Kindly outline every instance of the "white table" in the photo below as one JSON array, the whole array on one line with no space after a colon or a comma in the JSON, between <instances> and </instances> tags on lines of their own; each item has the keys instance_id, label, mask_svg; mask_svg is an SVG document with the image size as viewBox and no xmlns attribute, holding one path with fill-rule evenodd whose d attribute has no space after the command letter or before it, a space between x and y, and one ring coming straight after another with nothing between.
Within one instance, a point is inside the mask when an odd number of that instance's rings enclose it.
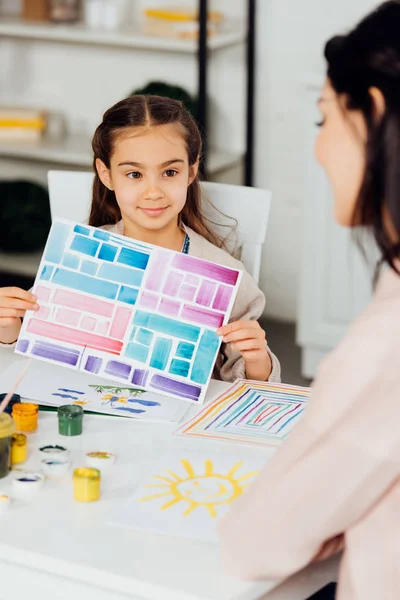
<instances>
[{"instance_id":1,"label":"white table","mask_svg":"<svg viewBox=\"0 0 400 600\"><path fill-rule=\"evenodd\" d=\"M118 459L112 471L103 481L101 500L91 504L79 504L72 499L72 472L61 481L48 481L44 490L31 502L14 501L9 511L0 518L0 600L20 599L33 592L33 598L47 599L124 600L255 600L265 596L265 600L302 600L336 577L337 560L310 567L283 583L276 582L246 583L222 575L218 548L213 545L148 533L144 534L111 526L106 523L110 510L116 501L129 497L135 486L145 477L147 469L164 451L174 449L232 454L232 445L214 441L171 436L177 424L153 424L104 416L84 415L84 434L75 438L58 437L56 414L41 412L38 432L29 436L30 455L24 468L38 469L39 461L37 448L44 443L62 443L69 448L73 467L82 465L84 453L90 449L109 448L117 453ZM14 360L25 360L0 347L0 373ZM244 456L266 455L265 449L243 446L239 447ZM0 491L9 492L12 475L0 480ZM226 384L212 382L211 394L217 392Z\"/></svg>"}]
</instances>

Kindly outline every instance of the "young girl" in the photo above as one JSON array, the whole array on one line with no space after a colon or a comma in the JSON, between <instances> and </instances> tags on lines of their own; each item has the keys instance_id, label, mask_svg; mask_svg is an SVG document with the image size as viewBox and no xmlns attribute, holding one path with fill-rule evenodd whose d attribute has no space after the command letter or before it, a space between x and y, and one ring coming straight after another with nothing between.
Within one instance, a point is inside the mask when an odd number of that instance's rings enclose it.
<instances>
[{"instance_id":1,"label":"young girl","mask_svg":"<svg viewBox=\"0 0 400 600\"><path fill-rule=\"evenodd\" d=\"M94 135L93 142L95 178L89 224L139 240L243 270L243 265L217 246L219 242L202 213L201 194L198 173L199 159L201 155L201 136L193 118L180 102L162 97L137 95L121 101L106 112ZM261 316L265 303L264 296L248 273L244 272L229 324L219 329L218 334L224 338L214 371L214 377L227 381L245 377L250 379L280 381L280 368L278 360L268 349L264 332L256 320ZM17 338L25 310L38 310L35 297L28 292L14 288L1 288L0 293L0 342L11 345Z\"/></svg>"},{"instance_id":2,"label":"young girl","mask_svg":"<svg viewBox=\"0 0 400 600\"><path fill-rule=\"evenodd\" d=\"M400 1L392 1L382 5L346 36L336 37L327 44L325 54L328 64L328 78L318 103L322 115L321 130L316 143L316 157L325 169L333 188L336 221L345 226L364 225L370 229L382 254L383 270L372 302L351 328L346 338L322 364L305 415L283 447L263 471L245 496L237 501L220 530L224 557L232 572L250 578L272 578L288 576L314 560L324 558L344 547L337 600L399 600L400 590L400 306Z\"/></svg>"}]
</instances>

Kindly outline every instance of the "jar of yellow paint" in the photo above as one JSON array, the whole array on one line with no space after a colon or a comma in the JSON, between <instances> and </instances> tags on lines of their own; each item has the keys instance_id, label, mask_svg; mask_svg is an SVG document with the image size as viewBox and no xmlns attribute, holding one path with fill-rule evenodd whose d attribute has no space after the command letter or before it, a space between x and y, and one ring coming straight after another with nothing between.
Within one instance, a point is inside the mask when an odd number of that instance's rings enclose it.
<instances>
[{"instance_id":1,"label":"jar of yellow paint","mask_svg":"<svg viewBox=\"0 0 400 600\"><path fill-rule=\"evenodd\" d=\"M11 465L22 463L26 461L27 457L27 436L21 433L17 433L12 435L11 444Z\"/></svg>"},{"instance_id":2,"label":"jar of yellow paint","mask_svg":"<svg viewBox=\"0 0 400 600\"><path fill-rule=\"evenodd\" d=\"M7 476L10 470L11 464L11 437L15 430L15 424L13 420L10 415L4 413L0 413L0 478Z\"/></svg>"},{"instance_id":3,"label":"jar of yellow paint","mask_svg":"<svg viewBox=\"0 0 400 600\"><path fill-rule=\"evenodd\" d=\"M73 476L74 494L75 500L82 502L90 502L98 500L100 496L100 470L93 468L82 467L74 470Z\"/></svg>"},{"instance_id":4,"label":"jar of yellow paint","mask_svg":"<svg viewBox=\"0 0 400 600\"><path fill-rule=\"evenodd\" d=\"M23 432L34 432L37 430L38 420L38 412L39 408L37 404L29 403L18 403L13 406L12 411L12 416L15 422L18 431Z\"/></svg>"}]
</instances>

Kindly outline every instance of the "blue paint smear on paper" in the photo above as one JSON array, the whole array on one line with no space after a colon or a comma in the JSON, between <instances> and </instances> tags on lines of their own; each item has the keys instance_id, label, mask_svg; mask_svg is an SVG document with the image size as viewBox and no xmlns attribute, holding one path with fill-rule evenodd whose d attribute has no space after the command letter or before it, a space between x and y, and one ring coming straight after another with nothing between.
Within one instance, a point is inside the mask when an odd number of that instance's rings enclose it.
<instances>
[{"instance_id":1,"label":"blue paint smear on paper","mask_svg":"<svg viewBox=\"0 0 400 600\"><path fill-rule=\"evenodd\" d=\"M78 400L79 398L79 397L66 394L58 393L54 393L51 395L56 396L66 399Z\"/></svg>"},{"instance_id":2,"label":"blue paint smear on paper","mask_svg":"<svg viewBox=\"0 0 400 600\"><path fill-rule=\"evenodd\" d=\"M142 409L137 409L126 407L114 407L114 410L124 411L129 412L133 414L138 414L145 413L146 411Z\"/></svg>"},{"instance_id":3,"label":"blue paint smear on paper","mask_svg":"<svg viewBox=\"0 0 400 600\"><path fill-rule=\"evenodd\" d=\"M59 391L67 392L71 393L84 395L86 393L78 390L63 388L58 388Z\"/></svg>"},{"instance_id":4,"label":"blue paint smear on paper","mask_svg":"<svg viewBox=\"0 0 400 600\"><path fill-rule=\"evenodd\" d=\"M136 398L131 398L127 400L130 403L135 403L140 404L140 405L149 407L160 406L160 403L155 401L143 400Z\"/></svg>"}]
</instances>

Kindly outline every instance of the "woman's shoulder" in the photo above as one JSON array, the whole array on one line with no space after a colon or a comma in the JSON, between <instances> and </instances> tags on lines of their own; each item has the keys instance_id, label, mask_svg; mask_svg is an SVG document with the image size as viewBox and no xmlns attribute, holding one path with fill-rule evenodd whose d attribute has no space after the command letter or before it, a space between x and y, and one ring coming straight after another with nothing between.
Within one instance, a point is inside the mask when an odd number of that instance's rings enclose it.
<instances>
[{"instance_id":1,"label":"woman's shoulder","mask_svg":"<svg viewBox=\"0 0 400 600\"><path fill-rule=\"evenodd\" d=\"M120 220L120 221L114 224L109 224L103 225L97 228L113 233L123 235L124 233L124 229L122 220Z\"/></svg>"},{"instance_id":2,"label":"woman's shoulder","mask_svg":"<svg viewBox=\"0 0 400 600\"><path fill-rule=\"evenodd\" d=\"M209 261L240 270L245 271L244 265L238 260L232 256L226 251L216 246L201 235L197 233L185 225L185 228L190 240L189 254L198 258L202 258Z\"/></svg>"}]
</instances>

